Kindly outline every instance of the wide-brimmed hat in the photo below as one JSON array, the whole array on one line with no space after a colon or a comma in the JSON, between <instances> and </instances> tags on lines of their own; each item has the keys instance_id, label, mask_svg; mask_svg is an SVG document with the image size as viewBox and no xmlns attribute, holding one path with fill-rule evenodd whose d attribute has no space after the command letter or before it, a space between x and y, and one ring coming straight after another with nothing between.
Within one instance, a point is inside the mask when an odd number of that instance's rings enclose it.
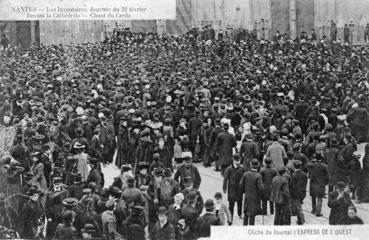
<instances>
[{"instance_id":1,"label":"wide-brimmed hat","mask_svg":"<svg viewBox=\"0 0 369 240\"><path fill-rule=\"evenodd\" d=\"M64 206L70 206L68 207L76 206L78 202L78 199L74 198L67 198L62 201L62 202Z\"/></svg>"}]
</instances>

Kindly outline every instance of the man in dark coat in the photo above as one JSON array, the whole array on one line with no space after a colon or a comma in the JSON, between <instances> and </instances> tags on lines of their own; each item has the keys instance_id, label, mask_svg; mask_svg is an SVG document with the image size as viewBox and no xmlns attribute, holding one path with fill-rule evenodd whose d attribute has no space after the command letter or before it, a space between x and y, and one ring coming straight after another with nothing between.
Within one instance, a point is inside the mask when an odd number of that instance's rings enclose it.
<instances>
[{"instance_id":1,"label":"man in dark coat","mask_svg":"<svg viewBox=\"0 0 369 240\"><path fill-rule=\"evenodd\" d=\"M211 231L211 226L218 226L222 225L221 219L219 217L215 216L215 205L213 200L209 199L205 201L205 205L206 213L197 220L197 229L198 235L201 239L202 237L206 238L210 237L211 234L210 229Z\"/></svg>"},{"instance_id":2,"label":"man in dark coat","mask_svg":"<svg viewBox=\"0 0 369 240\"><path fill-rule=\"evenodd\" d=\"M319 217L322 216L322 200L325 194L325 188L326 186L329 182L329 176L328 167L321 161L323 161L322 156L321 154L315 154L315 159L313 159L313 163L309 166L310 172L309 170L310 182L310 195L312 198L312 213L317 215L315 216Z\"/></svg>"},{"instance_id":3,"label":"man in dark coat","mask_svg":"<svg viewBox=\"0 0 369 240\"><path fill-rule=\"evenodd\" d=\"M270 201L274 202L275 204L275 212L274 225L290 225L291 223L291 218L290 199L289 184L287 178L283 176L286 170L285 167L279 167L278 170L278 176L274 177L272 183Z\"/></svg>"},{"instance_id":4,"label":"man in dark coat","mask_svg":"<svg viewBox=\"0 0 369 240\"><path fill-rule=\"evenodd\" d=\"M215 148L219 163L218 162L218 166L220 165L221 169L221 173L223 177L225 170L228 166L232 164L233 148L236 147L237 143L234 135L233 135L228 132L229 128L229 124L225 122L224 127L224 131L218 134L217 138L216 139Z\"/></svg>"},{"instance_id":5,"label":"man in dark coat","mask_svg":"<svg viewBox=\"0 0 369 240\"><path fill-rule=\"evenodd\" d=\"M297 217L297 221L298 225L300 225L304 224L305 220L303 213L302 208L303 201L306 196L307 179L307 175L303 170L303 165L301 161L297 160L294 164L295 170L292 174L292 181L291 179L292 186L291 193L291 197L293 204L295 204L297 212L296 211Z\"/></svg>"},{"instance_id":6,"label":"man in dark coat","mask_svg":"<svg viewBox=\"0 0 369 240\"><path fill-rule=\"evenodd\" d=\"M239 154L234 154L233 157L233 164L226 169L224 174L223 185L223 193L225 194L227 193L229 204L229 209L231 213L232 217L232 221L233 220L233 216L235 203L237 203L237 212L239 217L241 218L242 216L242 201L243 199L242 190L239 185L239 183L245 171L243 167L241 165L240 167L240 162L241 158Z\"/></svg>"},{"instance_id":7,"label":"man in dark coat","mask_svg":"<svg viewBox=\"0 0 369 240\"><path fill-rule=\"evenodd\" d=\"M299 101L296 105L295 103L294 111L293 109L295 119L296 119L303 125L301 126L303 131L304 133L306 129L305 126L305 114L306 110L309 106L308 103L305 102L303 97L301 97L300 96Z\"/></svg>"},{"instance_id":8,"label":"man in dark coat","mask_svg":"<svg viewBox=\"0 0 369 240\"><path fill-rule=\"evenodd\" d=\"M58 177L54 177L53 179L52 188L53 189L49 190L46 196L45 211L48 222L47 228L46 237L52 237L54 234L57 224L62 222L62 217L63 205L62 201L66 198L68 194L67 190L63 189L61 185L62 178Z\"/></svg>"},{"instance_id":9,"label":"man in dark coat","mask_svg":"<svg viewBox=\"0 0 369 240\"><path fill-rule=\"evenodd\" d=\"M159 207L157 213L159 221L155 224L150 233L150 239L155 240L175 240L175 230L174 226L170 223L168 221L168 215L167 217L168 212L166 207L162 206L163 207Z\"/></svg>"},{"instance_id":10,"label":"man in dark coat","mask_svg":"<svg viewBox=\"0 0 369 240\"><path fill-rule=\"evenodd\" d=\"M252 169L244 174L241 179L240 184L241 191L245 194L244 203L244 218L243 225L255 225L255 216L261 213L261 198L264 190L264 186L261 175L258 171L259 165L259 161L256 159L252 159Z\"/></svg>"},{"instance_id":11,"label":"man in dark coat","mask_svg":"<svg viewBox=\"0 0 369 240\"><path fill-rule=\"evenodd\" d=\"M186 157L185 160L185 164L181 165L179 169L177 171L174 176L174 180L178 182L179 182L181 189L185 188L184 187L184 181L186 178L187 177L191 177L193 181L193 186L195 189L199 189L201 182L201 177L197 168L197 167L192 164L192 160L190 157Z\"/></svg>"},{"instance_id":12,"label":"man in dark coat","mask_svg":"<svg viewBox=\"0 0 369 240\"><path fill-rule=\"evenodd\" d=\"M42 211L41 204L39 200L40 194L41 194L40 190L36 187L37 188L31 188L28 193L29 199L24 205L22 214L24 221L24 225L22 238L31 239L39 237L37 235L40 219L42 215Z\"/></svg>"},{"instance_id":13,"label":"man in dark coat","mask_svg":"<svg viewBox=\"0 0 369 240\"><path fill-rule=\"evenodd\" d=\"M85 186L84 185L82 182L82 177L80 173L77 174L73 176L74 184L68 187L68 197L71 198L75 198L79 200L82 198L83 194L83 192L82 192Z\"/></svg>"},{"instance_id":14,"label":"man in dark coat","mask_svg":"<svg viewBox=\"0 0 369 240\"><path fill-rule=\"evenodd\" d=\"M220 123L220 119L216 118L214 124L215 122L215 126L212 130L210 136L210 140L209 144L210 150L210 155L211 161L215 161L216 165L215 171L220 171L218 159L216 152L216 140L219 133L223 132L223 128L222 128Z\"/></svg>"},{"instance_id":15,"label":"man in dark coat","mask_svg":"<svg viewBox=\"0 0 369 240\"><path fill-rule=\"evenodd\" d=\"M200 135L202 123L202 122L196 115L192 117L189 122L189 135L191 151L193 156L195 156L195 148L196 142L198 138Z\"/></svg>"},{"instance_id":16,"label":"man in dark coat","mask_svg":"<svg viewBox=\"0 0 369 240\"><path fill-rule=\"evenodd\" d=\"M195 193L196 197L195 209L197 210L198 214L201 214L202 212L204 203L203 200L202 196L199 190L194 188L193 182L190 176L185 179L185 188L181 193L183 194L184 198L184 202L185 204L189 202L188 196L191 196L191 194Z\"/></svg>"},{"instance_id":17,"label":"man in dark coat","mask_svg":"<svg viewBox=\"0 0 369 240\"><path fill-rule=\"evenodd\" d=\"M195 192L191 192L186 196L187 203L185 203L182 209L182 216L185 220L185 224L188 228L188 229L183 235L183 239L196 239L197 237L197 220L199 216L199 214L195 207L196 207L197 197L196 193Z\"/></svg>"},{"instance_id":18,"label":"man in dark coat","mask_svg":"<svg viewBox=\"0 0 369 240\"><path fill-rule=\"evenodd\" d=\"M337 147L338 143L337 139L333 139L330 143L330 144L327 150L325 151L324 156L326 160L329 174L329 192L333 191L333 189L335 185L339 180L340 173L342 170L338 167L339 165L338 161L340 160L339 157L340 157L339 150Z\"/></svg>"},{"instance_id":19,"label":"man in dark coat","mask_svg":"<svg viewBox=\"0 0 369 240\"><path fill-rule=\"evenodd\" d=\"M329 224L332 225L337 225L342 224L343 218L344 220L347 215L348 209L351 204L352 204L349 193L345 192L346 185L345 183L340 181L336 185L336 189L332 192L329 193L328 198L328 205L331 209L330 215L329 218Z\"/></svg>"},{"instance_id":20,"label":"man in dark coat","mask_svg":"<svg viewBox=\"0 0 369 240\"><path fill-rule=\"evenodd\" d=\"M313 120L319 123L320 128L321 130L325 129L325 121L322 115L320 115L320 111L319 106L315 106L317 105L313 106L313 111L308 117L306 122L306 126L309 126L310 124Z\"/></svg>"},{"instance_id":21,"label":"man in dark coat","mask_svg":"<svg viewBox=\"0 0 369 240\"><path fill-rule=\"evenodd\" d=\"M354 109L353 107L348 114L347 119L347 121L350 125L352 135L353 135L358 142L359 143L365 142L367 139L369 127L368 125L369 119L369 115L368 111L364 108L360 106L356 107L356 105Z\"/></svg>"},{"instance_id":22,"label":"man in dark coat","mask_svg":"<svg viewBox=\"0 0 369 240\"><path fill-rule=\"evenodd\" d=\"M245 138L246 140L241 145L239 153L242 159L242 163L245 169L245 171L247 171L251 170L251 160L254 159L259 159L260 152L257 143L254 142L252 134L246 134Z\"/></svg>"},{"instance_id":23,"label":"man in dark coat","mask_svg":"<svg viewBox=\"0 0 369 240\"><path fill-rule=\"evenodd\" d=\"M264 161L266 166L262 169L261 170L260 172L264 186L264 192L262 196L262 213L263 215L267 215L267 204L269 200L270 208L270 214L274 215L274 203L270 201L271 188L272 182L274 177L278 175L277 171L273 168L271 167L272 159L267 157Z\"/></svg>"},{"instance_id":24,"label":"man in dark coat","mask_svg":"<svg viewBox=\"0 0 369 240\"><path fill-rule=\"evenodd\" d=\"M211 155L210 143L210 139L213 128L210 124L208 124L207 119L205 119L201 130L202 141L200 141L200 145L202 142L204 146L203 157L202 155L204 166L207 167L211 166L211 158L210 153Z\"/></svg>"}]
</instances>

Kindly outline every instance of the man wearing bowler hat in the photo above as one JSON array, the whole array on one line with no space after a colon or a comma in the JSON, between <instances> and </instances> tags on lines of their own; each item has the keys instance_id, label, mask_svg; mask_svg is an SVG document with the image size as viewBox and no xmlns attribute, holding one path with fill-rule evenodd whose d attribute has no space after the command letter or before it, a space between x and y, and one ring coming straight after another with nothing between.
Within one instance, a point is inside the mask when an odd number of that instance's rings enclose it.
<instances>
[{"instance_id":1,"label":"man wearing bowler hat","mask_svg":"<svg viewBox=\"0 0 369 240\"><path fill-rule=\"evenodd\" d=\"M259 166L259 162L256 158L251 161L252 168L251 171L247 171L242 177L240 182L240 186L241 190L245 195L244 202L244 218L243 225L255 225L255 216L261 213L261 198L264 190L264 186L261 175L258 171Z\"/></svg>"},{"instance_id":2,"label":"man wearing bowler hat","mask_svg":"<svg viewBox=\"0 0 369 240\"><path fill-rule=\"evenodd\" d=\"M211 235L211 226L221 226L222 222L220 218L215 215L215 205L213 200L212 199L208 199L207 201L206 199L205 205L206 213L197 220L197 225L198 225L197 229L199 238L200 237L210 237Z\"/></svg>"},{"instance_id":3,"label":"man wearing bowler hat","mask_svg":"<svg viewBox=\"0 0 369 240\"><path fill-rule=\"evenodd\" d=\"M234 208L236 202L237 204L237 212L239 217L242 218L242 211L243 189L240 188L239 183L245 171L241 164L241 158L239 154L234 154L233 157L233 164L227 168L224 175L223 184L223 193L227 195L229 203L229 209L233 218Z\"/></svg>"}]
</instances>

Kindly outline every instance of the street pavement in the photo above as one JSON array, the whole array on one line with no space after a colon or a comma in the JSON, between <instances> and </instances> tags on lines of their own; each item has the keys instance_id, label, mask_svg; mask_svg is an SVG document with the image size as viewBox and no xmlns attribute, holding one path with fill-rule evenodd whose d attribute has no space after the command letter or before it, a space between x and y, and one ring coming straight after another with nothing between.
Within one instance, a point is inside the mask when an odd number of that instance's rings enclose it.
<instances>
[{"instance_id":1,"label":"street pavement","mask_svg":"<svg viewBox=\"0 0 369 240\"><path fill-rule=\"evenodd\" d=\"M197 163L199 164L194 164L198 167L202 180L201 185L199 189L201 193L204 200L209 199L213 199L216 192L222 192L222 188L223 180L220 172L214 171L214 167L209 167L207 168L203 167L202 163ZM323 199L322 217L317 217L310 213L312 204L311 203L311 197L307 191L307 196L304 201L303 208L304 213L306 222L305 221L305 225L317 225L328 224L328 220L330 209L327 205L327 198ZM105 187L109 187L112 183L114 177L118 176L120 172L118 168L113 163L103 167L103 171L105 179ZM358 216L363 220L365 224L369 224L369 203L362 203L360 204L354 203L358 210ZM273 225L274 215L270 215L268 208L268 215L264 216L257 216L255 220L255 225ZM233 225L242 225L242 221L235 213ZM361 154L363 154L365 144L360 144L357 151ZM296 225L297 218L292 216L291 223L292 225ZM227 202L227 196L223 195L224 202ZM309 191L309 184L306 189ZM234 212L236 213L236 206ZM328 194L328 189L326 191Z\"/></svg>"}]
</instances>

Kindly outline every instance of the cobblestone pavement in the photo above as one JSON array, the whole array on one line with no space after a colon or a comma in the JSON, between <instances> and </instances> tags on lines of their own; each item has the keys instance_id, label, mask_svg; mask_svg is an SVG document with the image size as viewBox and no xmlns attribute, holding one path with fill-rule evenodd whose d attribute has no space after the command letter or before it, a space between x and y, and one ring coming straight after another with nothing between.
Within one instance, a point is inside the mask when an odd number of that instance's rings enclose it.
<instances>
[{"instance_id":1,"label":"cobblestone pavement","mask_svg":"<svg viewBox=\"0 0 369 240\"><path fill-rule=\"evenodd\" d=\"M200 163L196 165L200 172L202 178L202 182L200 188L204 201L207 199L212 198L216 192L222 192L222 182L223 180L220 172L215 172L214 167L210 167L206 168ZM303 208L306 222L305 225L311 225L328 224L328 220L330 209L327 205L327 198L323 198L323 207L322 211L323 215L322 217L317 217L310 213L311 209L311 198L307 192L307 196L304 201ZM113 163L103 167L103 171L105 178L105 187L109 186L112 182L114 177L119 176L119 170ZM359 204L355 204L358 209L358 216L363 219L364 223L369 224L369 203L363 203ZM266 216L257 216L255 224L258 225L273 225L274 217L273 215L268 215ZM235 216L233 225L242 225L242 220ZM296 225L297 217L292 217L291 221L292 225ZM362 143L359 147L358 152L363 153L364 146ZM225 202L228 197L224 196ZM309 187L306 188L309 190Z\"/></svg>"}]
</instances>

